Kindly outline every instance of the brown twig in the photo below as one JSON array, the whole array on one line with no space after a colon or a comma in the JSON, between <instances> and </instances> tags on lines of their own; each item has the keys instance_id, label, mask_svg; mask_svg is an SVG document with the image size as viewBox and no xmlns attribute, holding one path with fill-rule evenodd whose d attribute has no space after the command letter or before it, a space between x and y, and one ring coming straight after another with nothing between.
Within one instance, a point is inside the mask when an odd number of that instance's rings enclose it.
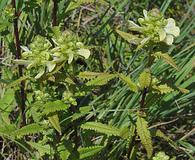
<instances>
[{"instance_id":1,"label":"brown twig","mask_svg":"<svg viewBox=\"0 0 195 160\"><path fill-rule=\"evenodd\" d=\"M21 50L20 45L19 32L18 25L19 13L16 8L16 1L14 0L12 0L12 6L15 10L15 16L13 21L14 29L15 42L16 50L15 58L17 59L21 59ZM26 101L25 92L25 81L22 81L20 84L20 88L21 104L20 103L21 115L22 119L21 126L22 126L26 124L25 107L25 99ZM18 68L19 72L19 77L22 77L23 75L23 66L21 65L20 64Z\"/></svg>"},{"instance_id":2,"label":"brown twig","mask_svg":"<svg viewBox=\"0 0 195 160\"><path fill-rule=\"evenodd\" d=\"M174 122L178 120L180 118L178 118L171 120L172 121L158 123L149 127L148 129L156 128L156 127L169 124Z\"/></svg>"},{"instance_id":3,"label":"brown twig","mask_svg":"<svg viewBox=\"0 0 195 160\"><path fill-rule=\"evenodd\" d=\"M143 109L145 105L145 100L147 93L147 88L144 88L143 92L142 93L142 97L140 103L140 108Z\"/></svg>"},{"instance_id":4,"label":"brown twig","mask_svg":"<svg viewBox=\"0 0 195 160\"><path fill-rule=\"evenodd\" d=\"M58 0L53 0L53 4L52 15L52 26L57 26L57 16L58 4Z\"/></svg>"},{"instance_id":5,"label":"brown twig","mask_svg":"<svg viewBox=\"0 0 195 160\"><path fill-rule=\"evenodd\" d=\"M194 134L195 134L195 129L194 127L191 131L186 134L181 138L179 139L182 140L183 140L189 137Z\"/></svg>"}]
</instances>

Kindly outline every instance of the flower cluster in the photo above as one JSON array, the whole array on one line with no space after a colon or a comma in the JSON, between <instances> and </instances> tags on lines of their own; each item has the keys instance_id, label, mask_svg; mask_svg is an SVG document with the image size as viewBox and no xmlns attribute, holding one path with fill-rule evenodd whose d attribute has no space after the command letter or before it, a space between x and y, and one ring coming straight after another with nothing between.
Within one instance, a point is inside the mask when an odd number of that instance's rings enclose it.
<instances>
[{"instance_id":1,"label":"flower cluster","mask_svg":"<svg viewBox=\"0 0 195 160\"><path fill-rule=\"evenodd\" d=\"M152 9L152 10L148 12L145 10L143 10L143 14L144 16L143 18L139 18L138 21L140 25L138 25L132 21L129 21L129 27L131 30L139 32L143 34L146 42L150 40L154 42L158 42L160 41L164 42L168 45L171 45L173 42L175 37L179 36L180 32L179 26L178 28L175 23L175 20L172 18L165 19L158 9Z\"/></svg>"},{"instance_id":2,"label":"flower cluster","mask_svg":"<svg viewBox=\"0 0 195 160\"><path fill-rule=\"evenodd\" d=\"M71 33L66 31L62 33L62 35L59 34L61 34L58 29L59 28L57 28L54 33L55 33L54 39L53 39L57 46L53 49L51 50L53 54L55 61L62 61L68 59L68 64L70 64L75 56L82 56L86 59L88 59L90 55L90 51L87 49L86 48L83 43L79 41L78 37Z\"/></svg>"},{"instance_id":3,"label":"flower cluster","mask_svg":"<svg viewBox=\"0 0 195 160\"><path fill-rule=\"evenodd\" d=\"M22 53L22 59L26 60L27 65L27 69L35 68L38 73L38 74L34 77L38 79L39 78L45 73L46 66L49 66L50 62L52 59L50 51L51 44L50 43L46 38L39 36L38 35L30 45L31 50L25 47L22 48L26 51Z\"/></svg>"},{"instance_id":4,"label":"flower cluster","mask_svg":"<svg viewBox=\"0 0 195 160\"><path fill-rule=\"evenodd\" d=\"M27 69L31 71L37 80L41 77L46 73L52 72L58 65L68 62L69 65L72 62L74 58L76 58L80 56L84 57L85 59L89 58L90 54L90 52L84 44L77 39L79 38L72 33L67 31L66 31L62 33L59 29L55 29L57 30L54 30L53 42L55 43L55 47L53 49L49 39L48 41L45 37L37 36L36 36L34 40L30 45L30 50L26 47L21 47L25 52L22 53L22 60L17 61L23 64L27 64Z\"/></svg>"},{"instance_id":5,"label":"flower cluster","mask_svg":"<svg viewBox=\"0 0 195 160\"><path fill-rule=\"evenodd\" d=\"M158 152L155 157L152 158L152 160L169 160L171 158L168 156L163 152Z\"/></svg>"}]
</instances>

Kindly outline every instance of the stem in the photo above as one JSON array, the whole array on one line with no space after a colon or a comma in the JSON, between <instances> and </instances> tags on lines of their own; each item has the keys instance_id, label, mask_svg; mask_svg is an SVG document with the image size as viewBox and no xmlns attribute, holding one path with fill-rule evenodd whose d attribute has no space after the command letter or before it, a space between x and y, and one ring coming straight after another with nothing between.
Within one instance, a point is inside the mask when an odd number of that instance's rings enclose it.
<instances>
[{"instance_id":1,"label":"stem","mask_svg":"<svg viewBox=\"0 0 195 160\"><path fill-rule=\"evenodd\" d=\"M53 0L53 4L52 15L52 26L57 26L57 16L58 4L58 0Z\"/></svg>"},{"instance_id":2,"label":"stem","mask_svg":"<svg viewBox=\"0 0 195 160\"><path fill-rule=\"evenodd\" d=\"M144 111L145 102L147 93L148 93L148 88L144 88L141 95L140 108L139 110L142 111ZM127 158L128 157L129 159L134 145L136 144L136 140L137 132L135 132L135 134L132 139L131 143L129 145ZM153 63L153 56L152 58L150 54L149 53L148 58L147 68L150 68Z\"/></svg>"},{"instance_id":3,"label":"stem","mask_svg":"<svg viewBox=\"0 0 195 160\"><path fill-rule=\"evenodd\" d=\"M142 93L142 97L140 103L140 108L143 109L145 104L145 100L147 93L147 88L144 88L143 92Z\"/></svg>"},{"instance_id":4,"label":"stem","mask_svg":"<svg viewBox=\"0 0 195 160\"><path fill-rule=\"evenodd\" d=\"M18 24L19 12L17 12L16 7L16 1L14 0L12 0L12 6L15 10L15 16L13 21L14 29L15 42L16 50L15 58L17 59L21 59L21 55L20 42L19 35ZM20 86L20 90L21 102L20 106L22 122L21 123L22 126L26 124L25 107L25 99L26 101L25 92L25 81L21 81ZM19 73L19 77L22 77L23 75L23 66L21 65L19 65L18 69Z\"/></svg>"}]
</instances>

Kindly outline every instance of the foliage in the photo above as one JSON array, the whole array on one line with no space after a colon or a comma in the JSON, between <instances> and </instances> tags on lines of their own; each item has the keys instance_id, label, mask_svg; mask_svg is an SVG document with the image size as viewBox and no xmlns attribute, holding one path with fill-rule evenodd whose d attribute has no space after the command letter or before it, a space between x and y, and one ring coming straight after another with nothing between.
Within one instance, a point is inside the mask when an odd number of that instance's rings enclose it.
<instances>
[{"instance_id":1,"label":"foliage","mask_svg":"<svg viewBox=\"0 0 195 160\"><path fill-rule=\"evenodd\" d=\"M194 35L195 21L194 10L195 0L184 2L180 0L176 2L167 0L163 1L127 0L122 1L116 0L30 0L0 0L0 136L1 152L0 159L55 159L72 160L87 159L91 160L99 158L108 160L121 159L139 159L158 160L193 159L195 152L193 136L194 132L194 99L195 95L194 88L195 81L194 68L194 60L195 42Z\"/></svg>"}]
</instances>

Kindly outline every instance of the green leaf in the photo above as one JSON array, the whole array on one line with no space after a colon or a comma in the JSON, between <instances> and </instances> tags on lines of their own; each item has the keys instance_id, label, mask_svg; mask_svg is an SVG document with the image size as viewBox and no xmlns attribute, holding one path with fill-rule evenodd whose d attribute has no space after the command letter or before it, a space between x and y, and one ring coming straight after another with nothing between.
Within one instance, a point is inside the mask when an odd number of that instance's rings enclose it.
<instances>
[{"instance_id":1,"label":"green leaf","mask_svg":"<svg viewBox=\"0 0 195 160\"><path fill-rule=\"evenodd\" d=\"M19 84L23 81L28 79L30 77L27 76L23 76L25 77L20 77L20 78L10 83L7 87L8 88L19 86Z\"/></svg>"},{"instance_id":2,"label":"green leaf","mask_svg":"<svg viewBox=\"0 0 195 160\"><path fill-rule=\"evenodd\" d=\"M139 78L139 82L141 89L143 89L149 87L151 83L151 78L152 80L150 72L148 69L146 69L140 74Z\"/></svg>"},{"instance_id":3,"label":"green leaf","mask_svg":"<svg viewBox=\"0 0 195 160\"><path fill-rule=\"evenodd\" d=\"M141 40L141 39L136 36L129 33L128 33L118 30L115 31L125 40L132 44L139 44Z\"/></svg>"},{"instance_id":4,"label":"green leaf","mask_svg":"<svg viewBox=\"0 0 195 160\"><path fill-rule=\"evenodd\" d=\"M131 133L131 135L132 135L134 134L129 131L131 130L127 127L123 127L125 128L120 129L120 137L124 139L128 139Z\"/></svg>"},{"instance_id":5,"label":"green leaf","mask_svg":"<svg viewBox=\"0 0 195 160\"><path fill-rule=\"evenodd\" d=\"M49 121L52 125L59 133L61 136L61 129L59 121L59 118L57 114L50 116L48 118Z\"/></svg>"},{"instance_id":6,"label":"green leaf","mask_svg":"<svg viewBox=\"0 0 195 160\"><path fill-rule=\"evenodd\" d=\"M46 144L48 145L44 145L40 143L32 142L27 142L28 144L39 152L40 156L44 156L46 154L50 155L52 150L51 149L50 145Z\"/></svg>"},{"instance_id":7,"label":"green leaf","mask_svg":"<svg viewBox=\"0 0 195 160\"><path fill-rule=\"evenodd\" d=\"M155 135L155 136L159 137L163 139L170 144L173 148L177 150L178 149L178 145L166 135L160 130L156 130Z\"/></svg>"},{"instance_id":8,"label":"green leaf","mask_svg":"<svg viewBox=\"0 0 195 160\"><path fill-rule=\"evenodd\" d=\"M85 107L80 107L79 110L79 112L77 112L72 115L72 119L71 120L73 121L80 118L81 117L82 117L89 113L92 108L89 106L83 106Z\"/></svg>"},{"instance_id":9,"label":"green leaf","mask_svg":"<svg viewBox=\"0 0 195 160\"><path fill-rule=\"evenodd\" d=\"M166 94L171 92L174 91L173 89L168 86L166 85L168 84L164 84L162 85L156 86L156 85L151 87L155 90L157 90L158 93L162 94Z\"/></svg>"},{"instance_id":10,"label":"green leaf","mask_svg":"<svg viewBox=\"0 0 195 160\"><path fill-rule=\"evenodd\" d=\"M123 74L118 74L120 79L128 85L131 91L132 90L133 92L137 92L138 90L137 85L128 77Z\"/></svg>"},{"instance_id":11,"label":"green leaf","mask_svg":"<svg viewBox=\"0 0 195 160\"><path fill-rule=\"evenodd\" d=\"M120 130L117 128L116 127L105 124L103 124L99 122L88 122L86 123L82 125L81 124L81 128L91 130L93 130L97 132L105 134L109 136L120 136Z\"/></svg>"},{"instance_id":12,"label":"green leaf","mask_svg":"<svg viewBox=\"0 0 195 160\"><path fill-rule=\"evenodd\" d=\"M51 102L47 102L44 106L44 108L43 113L46 114L53 113L57 111L67 110L69 107L69 106L60 100L58 100Z\"/></svg>"},{"instance_id":13,"label":"green leaf","mask_svg":"<svg viewBox=\"0 0 195 160\"><path fill-rule=\"evenodd\" d=\"M167 63L173 67L177 70L179 70L178 66L176 64L171 56L168 55L170 54L165 53L157 52L153 55L156 56L154 57L161 58Z\"/></svg>"},{"instance_id":14,"label":"green leaf","mask_svg":"<svg viewBox=\"0 0 195 160\"><path fill-rule=\"evenodd\" d=\"M31 134L39 133L43 131L44 129L44 127L39 125L40 124L34 123L27 125L15 131L14 134L19 137L20 137Z\"/></svg>"},{"instance_id":15,"label":"green leaf","mask_svg":"<svg viewBox=\"0 0 195 160\"><path fill-rule=\"evenodd\" d=\"M80 78L88 79L92 79L98 76L105 74L106 73L96 72L84 71L86 72L80 72L78 76Z\"/></svg>"},{"instance_id":16,"label":"green leaf","mask_svg":"<svg viewBox=\"0 0 195 160\"><path fill-rule=\"evenodd\" d=\"M182 93L186 94L190 92L188 89L180 87L177 87L178 90Z\"/></svg>"},{"instance_id":17,"label":"green leaf","mask_svg":"<svg viewBox=\"0 0 195 160\"><path fill-rule=\"evenodd\" d=\"M138 151L138 146L136 145L134 145L130 154L130 159L128 160L136 160L136 156Z\"/></svg>"},{"instance_id":18,"label":"green leaf","mask_svg":"<svg viewBox=\"0 0 195 160\"><path fill-rule=\"evenodd\" d=\"M80 159L83 159L88 158L93 156L99 152L105 147L103 146L93 146L91 147L79 148L78 151L80 155Z\"/></svg>"},{"instance_id":19,"label":"green leaf","mask_svg":"<svg viewBox=\"0 0 195 160\"><path fill-rule=\"evenodd\" d=\"M137 46L136 51L140 50L141 49L150 41L151 37L147 37L142 40L141 41L139 45Z\"/></svg>"},{"instance_id":20,"label":"green leaf","mask_svg":"<svg viewBox=\"0 0 195 160\"><path fill-rule=\"evenodd\" d=\"M75 9L81 6L82 4L87 3L92 3L95 1L93 0L79 0L75 1L72 1L68 7L67 10L67 12Z\"/></svg>"},{"instance_id":21,"label":"green leaf","mask_svg":"<svg viewBox=\"0 0 195 160\"><path fill-rule=\"evenodd\" d=\"M108 82L109 81L117 76L115 75L117 74L111 74L105 73L103 74L102 74L95 78L91 80L86 83L87 86L94 86L92 85L96 86L99 86L107 84Z\"/></svg>"},{"instance_id":22,"label":"green leaf","mask_svg":"<svg viewBox=\"0 0 195 160\"><path fill-rule=\"evenodd\" d=\"M38 71L40 72L35 76L35 79L37 79L41 78L41 75L42 77L45 72L45 70L46 69L42 68Z\"/></svg>"},{"instance_id":23,"label":"green leaf","mask_svg":"<svg viewBox=\"0 0 195 160\"><path fill-rule=\"evenodd\" d=\"M15 137L16 135L15 136L16 126L12 124L2 124L1 122L0 129L0 136L8 136Z\"/></svg>"},{"instance_id":24,"label":"green leaf","mask_svg":"<svg viewBox=\"0 0 195 160\"><path fill-rule=\"evenodd\" d=\"M58 148L57 149L61 159L64 160L68 160L68 159L71 154L72 151L73 153L72 147L71 149L69 148L68 150L64 144L65 143L67 143L63 141L63 143L62 144L58 144Z\"/></svg>"},{"instance_id":25,"label":"green leaf","mask_svg":"<svg viewBox=\"0 0 195 160\"><path fill-rule=\"evenodd\" d=\"M150 133L148 129L148 125L147 121L143 118L139 116L138 115L136 123L136 127L137 133L141 140L141 142L145 148L147 152L147 157L150 158L151 158L152 154L153 154L153 150L152 141Z\"/></svg>"}]
</instances>

